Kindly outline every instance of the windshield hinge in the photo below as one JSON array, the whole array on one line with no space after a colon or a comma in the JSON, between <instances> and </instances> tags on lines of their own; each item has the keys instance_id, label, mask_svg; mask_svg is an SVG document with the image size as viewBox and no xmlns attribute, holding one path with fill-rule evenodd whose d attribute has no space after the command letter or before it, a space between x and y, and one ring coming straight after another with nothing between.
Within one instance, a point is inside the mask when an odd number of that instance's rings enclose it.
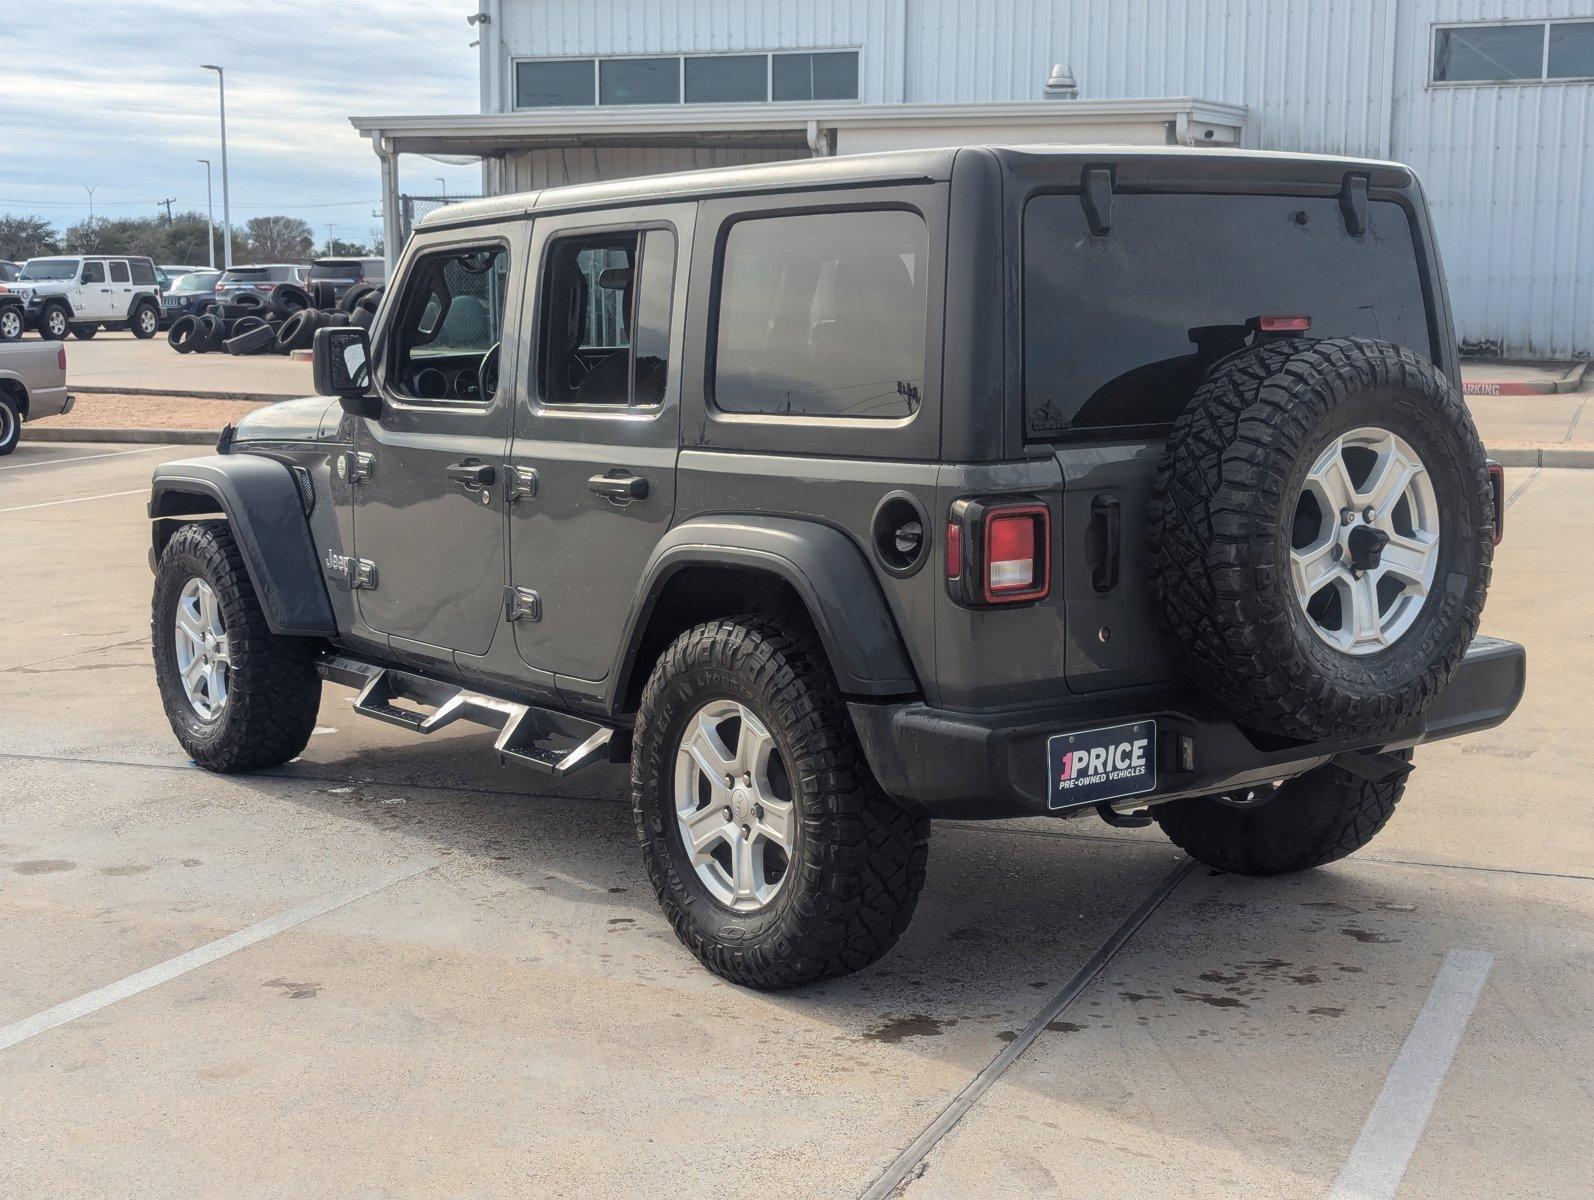
<instances>
[{"instance_id":1,"label":"windshield hinge","mask_svg":"<svg viewBox=\"0 0 1594 1200\"><path fill-rule=\"evenodd\" d=\"M1081 180L1081 201L1091 233L1096 236L1104 236L1111 231L1114 178L1112 168L1107 166L1091 166L1084 169Z\"/></svg>"}]
</instances>

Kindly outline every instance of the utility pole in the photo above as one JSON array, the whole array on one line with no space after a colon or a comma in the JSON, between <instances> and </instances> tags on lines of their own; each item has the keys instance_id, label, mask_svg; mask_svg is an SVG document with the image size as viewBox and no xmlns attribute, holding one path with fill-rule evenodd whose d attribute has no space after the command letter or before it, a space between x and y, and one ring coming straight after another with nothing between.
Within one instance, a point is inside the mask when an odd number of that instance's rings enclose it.
<instances>
[{"instance_id":1,"label":"utility pole","mask_svg":"<svg viewBox=\"0 0 1594 1200\"><path fill-rule=\"evenodd\" d=\"M223 247L225 268L231 269L233 262L230 210L229 176L226 137L225 94L224 68L214 64L202 64L200 69L213 70L218 76L221 141L221 164L223 188L224 228Z\"/></svg>"},{"instance_id":2,"label":"utility pole","mask_svg":"<svg viewBox=\"0 0 1594 1200\"><path fill-rule=\"evenodd\" d=\"M156 202L157 206L164 206L166 209L166 216L165 221L168 226L172 224L172 213L171 206L175 201L176 198L167 198Z\"/></svg>"},{"instance_id":3,"label":"utility pole","mask_svg":"<svg viewBox=\"0 0 1594 1200\"><path fill-rule=\"evenodd\" d=\"M327 257L333 257L337 254L333 231L334 227L333 222L328 222L327 227L328 231L327 252Z\"/></svg>"},{"instance_id":4,"label":"utility pole","mask_svg":"<svg viewBox=\"0 0 1594 1200\"><path fill-rule=\"evenodd\" d=\"M214 216L211 176L211 161L207 159L195 160L206 165L207 187L207 236L208 266L213 269L215 265Z\"/></svg>"},{"instance_id":5,"label":"utility pole","mask_svg":"<svg viewBox=\"0 0 1594 1200\"><path fill-rule=\"evenodd\" d=\"M101 185L92 185L82 184L88 194L89 212L89 221L92 226L94 221L93 198L94 191Z\"/></svg>"}]
</instances>

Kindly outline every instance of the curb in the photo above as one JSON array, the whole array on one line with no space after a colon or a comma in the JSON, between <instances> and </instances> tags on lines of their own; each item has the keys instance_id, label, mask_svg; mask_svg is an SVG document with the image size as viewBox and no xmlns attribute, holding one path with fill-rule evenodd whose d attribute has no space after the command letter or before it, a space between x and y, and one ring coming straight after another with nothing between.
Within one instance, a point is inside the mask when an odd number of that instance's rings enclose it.
<instances>
[{"instance_id":1,"label":"curb","mask_svg":"<svg viewBox=\"0 0 1594 1200\"><path fill-rule=\"evenodd\" d=\"M1468 383L1463 377L1463 396L1530 396L1558 394L1576 392L1582 388L1588 365L1587 361L1580 361L1569 365L1559 378L1544 378L1528 380L1506 380L1498 382L1473 381Z\"/></svg>"},{"instance_id":2,"label":"curb","mask_svg":"<svg viewBox=\"0 0 1594 1200\"><path fill-rule=\"evenodd\" d=\"M300 397L307 393L256 393L174 390L165 388L111 387L71 385L69 391L75 394L103 394L168 397L273 403Z\"/></svg>"},{"instance_id":3,"label":"curb","mask_svg":"<svg viewBox=\"0 0 1594 1200\"><path fill-rule=\"evenodd\" d=\"M56 427L23 425L23 439L44 442L78 442L215 446L221 431L99 428L83 427Z\"/></svg>"},{"instance_id":4,"label":"curb","mask_svg":"<svg viewBox=\"0 0 1594 1200\"><path fill-rule=\"evenodd\" d=\"M37 441L191 445L215 445L221 431L64 427L24 425L24 437ZM1515 446L1486 447L1486 456L1506 467L1530 467L1594 469L1594 446Z\"/></svg>"}]
</instances>

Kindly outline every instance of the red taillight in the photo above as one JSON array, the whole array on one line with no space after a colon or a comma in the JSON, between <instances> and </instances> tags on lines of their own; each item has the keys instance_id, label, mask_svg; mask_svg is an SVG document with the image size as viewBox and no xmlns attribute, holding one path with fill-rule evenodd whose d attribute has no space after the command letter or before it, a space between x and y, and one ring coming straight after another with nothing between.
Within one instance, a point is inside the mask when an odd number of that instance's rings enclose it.
<instances>
[{"instance_id":1,"label":"red taillight","mask_svg":"<svg viewBox=\"0 0 1594 1200\"><path fill-rule=\"evenodd\" d=\"M58 369L64 373L67 367L67 357L64 344L58 347Z\"/></svg>"},{"instance_id":2,"label":"red taillight","mask_svg":"<svg viewBox=\"0 0 1594 1200\"><path fill-rule=\"evenodd\" d=\"M960 580L962 573L962 529L956 522L949 522L947 529L946 548L946 579L951 580Z\"/></svg>"},{"instance_id":3,"label":"red taillight","mask_svg":"<svg viewBox=\"0 0 1594 1200\"><path fill-rule=\"evenodd\" d=\"M1492 540L1494 545L1499 545L1503 539L1507 503L1504 472L1503 465L1490 459L1487 466L1493 501L1494 529Z\"/></svg>"},{"instance_id":4,"label":"red taillight","mask_svg":"<svg viewBox=\"0 0 1594 1200\"><path fill-rule=\"evenodd\" d=\"M992 508L985 513L981 580L985 602L990 603L1012 603L1040 599L1049 592L1049 511L1044 505Z\"/></svg>"},{"instance_id":5,"label":"red taillight","mask_svg":"<svg viewBox=\"0 0 1594 1200\"><path fill-rule=\"evenodd\" d=\"M1262 316L1257 319L1257 327L1262 332L1305 332L1311 329L1311 320L1309 316L1299 315L1277 315L1273 316Z\"/></svg>"}]
</instances>

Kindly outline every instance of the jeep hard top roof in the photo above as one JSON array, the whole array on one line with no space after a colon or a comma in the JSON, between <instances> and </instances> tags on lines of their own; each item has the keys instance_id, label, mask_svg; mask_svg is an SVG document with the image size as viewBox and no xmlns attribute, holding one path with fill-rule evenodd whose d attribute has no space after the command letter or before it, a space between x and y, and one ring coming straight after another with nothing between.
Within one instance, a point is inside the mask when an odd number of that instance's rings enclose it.
<instances>
[{"instance_id":1,"label":"jeep hard top roof","mask_svg":"<svg viewBox=\"0 0 1594 1200\"><path fill-rule=\"evenodd\" d=\"M1214 176L1230 178L1249 171L1261 180L1300 179L1336 183L1348 169L1369 172L1379 186L1407 186L1413 181L1408 167L1382 160L1267 151L1172 146L1076 145L991 145L922 149L803 159L642 176L489 197L440 207L425 215L415 227L424 230L512 218L543 211L684 200L710 196L823 187L924 183L950 179L954 160L960 153L989 153L1005 166L1035 165L1043 159L1076 164L1107 162L1120 167L1133 164L1150 178L1188 179Z\"/></svg>"}]
</instances>

